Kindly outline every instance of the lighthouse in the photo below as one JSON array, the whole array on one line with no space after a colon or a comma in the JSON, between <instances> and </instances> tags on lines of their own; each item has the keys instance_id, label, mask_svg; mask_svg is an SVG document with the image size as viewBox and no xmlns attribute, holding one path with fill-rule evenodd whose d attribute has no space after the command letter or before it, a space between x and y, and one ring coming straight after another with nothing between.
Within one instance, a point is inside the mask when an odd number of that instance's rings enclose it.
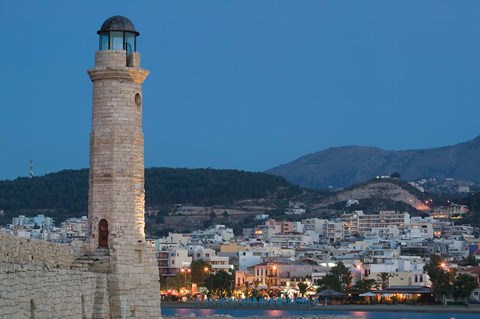
<instances>
[{"instance_id":1,"label":"lighthouse","mask_svg":"<svg viewBox=\"0 0 480 319\"><path fill-rule=\"evenodd\" d=\"M137 39L140 35L130 20L122 16L112 16L105 21L98 32L99 38L99 48L95 55L95 67L87 71L93 84L92 123L90 139L90 160L88 206L88 255L104 262L97 262L97 268L104 269L106 285L104 291L97 289L99 296L104 302L97 302L94 318L160 318L160 298L159 275L153 246L146 242L144 230L145 222L144 161L144 140L142 128L142 112L143 106L142 85L150 72L140 67L140 55L137 49Z\"/></svg>"}]
</instances>

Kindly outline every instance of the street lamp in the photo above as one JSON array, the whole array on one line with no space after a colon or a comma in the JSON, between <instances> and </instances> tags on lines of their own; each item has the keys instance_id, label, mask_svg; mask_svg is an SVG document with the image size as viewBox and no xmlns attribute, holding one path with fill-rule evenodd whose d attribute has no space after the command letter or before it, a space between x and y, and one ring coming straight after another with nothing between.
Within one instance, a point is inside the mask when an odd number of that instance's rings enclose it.
<instances>
[{"instance_id":1,"label":"street lamp","mask_svg":"<svg viewBox=\"0 0 480 319\"><path fill-rule=\"evenodd\" d=\"M356 265L355 264L355 269L358 271L359 275L359 279L361 282L362 278L362 265L360 264Z\"/></svg>"},{"instance_id":2,"label":"street lamp","mask_svg":"<svg viewBox=\"0 0 480 319\"><path fill-rule=\"evenodd\" d=\"M184 283L185 287L187 286L186 283L187 273L190 273L191 271L191 269L182 268L181 271L183 274L184 272Z\"/></svg>"},{"instance_id":3,"label":"street lamp","mask_svg":"<svg viewBox=\"0 0 480 319\"><path fill-rule=\"evenodd\" d=\"M278 282L279 278L278 269L277 265L273 265L272 268L271 273L273 284L274 286L278 286Z\"/></svg>"}]
</instances>

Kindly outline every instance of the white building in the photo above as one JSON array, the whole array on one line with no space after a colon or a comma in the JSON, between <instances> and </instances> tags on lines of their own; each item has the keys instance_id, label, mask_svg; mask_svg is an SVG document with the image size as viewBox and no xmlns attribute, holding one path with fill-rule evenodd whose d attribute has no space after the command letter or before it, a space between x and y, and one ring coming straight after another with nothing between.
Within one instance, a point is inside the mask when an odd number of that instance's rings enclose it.
<instances>
[{"instance_id":1,"label":"white building","mask_svg":"<svg viewBox=\"0 0 480 319\"><path fill-rule=\"evenodd\" d=\"M366 239L374 238L385 239L398 239L399 237L399 230L397 226L395 225L387 225L389 226L379 227L373 227L369 230L365 231L364 235Z\"/></svg>"},{"instance_id":2,"label":"white building","mask_svg":"<svg viewBox=\"0 0 480 319\"><path fill-rule=\"evenodd\" d=\"M382 211L378 214L366 214L362 211L354 211L356 212L343 214L339 219L344 223L345 229L345 236L357 235L364 236L366 232L371 231L372 228L381 228L389 226L397 226L399 230L402 230L410 225L410 214L406 212Z\"/></svg>"},{"instance_id":3,"label":"white building","mask_svg":"<svg viewBox=\"0 0 480 319\"><path fill-rule=\"evenodd\" d=\"M332 221L328 221L328 222L324 224L323 238L330 242L336 242L341 240L345 238L345 224L341 222Z\"/></svg>"},{"instance_id":4,"label":"white building","mask_svg":"<svg viewBox=\"0 0 480 319\"><path fill-rule=\"evenodd\" d=\"M61 227L64 231L66 234L67 238L75 238L82 239L86 238L87 233L88 229L88 220L87 216L83 216L80 218L69 218L63 222L61 223Z\"/></svg>"},{"instance_id":5,"label":"white building","mask_svg":"<svg viewBox=\"0 0 480 319\"><path fill-rule=\"evenodd\" d=\"M238 254L239 266L239 270L242 271L251 266L262 263L263 258L259 254L255 254L251 251L239 251Z\"/></svg>"},{"instance_id":6,"label":"white building","mask_svg":"<svg viewBox=\"0 0 480 319\"><path fill-rule=\"evenodd\" d=\"M54 219L40 214L34 217L27 217L23 215L17 216L19 217L12 218L12 225L15 227L22 227L33 228L38 227L44 229L51 229L54 225Z\"/></svg>"},{"instance_id":7,"label":"white building","mask_svg":"<svg viewBox=\"0 0 480 319\"><path fill-rule=\"evenodd\" d=\"M225 256L217 256L215 250L207 248L198 248L197 248L190 252L190 253L194 260L202 260L210 264L212 273L215 273L221 270L228 271L226 272L231 272L234 268L233 264L230 263L229 257Z\"/></svg>"},{"instance_id":8,"label":"white building","mask_svg":"<svg viewBox=\"0 0 480 319\"><path fill-rule=\"evenodd\" d=\"M434 236L434 230L432 220L431 218L412 217L410 223L410 227L405 230L405 238L411 238L432 239Z\"/></svg>"},{"instance_id":9,"label":"white building","mask_svg":"<svg viewBox=\"0 0 480 319\"><path fill-rule=\"evenodd\" d=\"M301 222L303 225L305 231L312 231L320 234L324 232L324 224L329 222L329 220L316 218L310 218L306 219L303 219Z\"/></svg>"},{"instance_id":10,"label":"white building","mask_svg":"<svg viewBox=\"0 0 480 319\"><path fill-rule=\"evenodd\" d=\"M200 230L192 232L192 235L190 241L191 243L206 244L220 243L227 242L231 241L234 237L233 229L225 227L225 225L216 225L204 230Z\"/></svg>"},{"instance_id":11,"label":"white building","mask_svg":"<svg viewBox=\"0 0 480 319\"><path fill-rule=\"evenodd\" d=\"M190 267L193 258L188 255L188 250L183 247L170 247L162 250L156 251L156 256L159 269L160 276L166 277L170 276L174 276L178 273L183 269Z\"/></svg>"},{"instance_id":12,"label":"white building","mask_svg":"<svg viewBox=\"0 0 480 319\"><path fill-rule=\"evenodd\" d=\"M272 246L275 246L285 248L290 248L294 249L306 246L313 244L313 239L309 235L301 233L288 233L284 234L277 234L270 236L269 240Z\"/></svg>"}]
</instances>

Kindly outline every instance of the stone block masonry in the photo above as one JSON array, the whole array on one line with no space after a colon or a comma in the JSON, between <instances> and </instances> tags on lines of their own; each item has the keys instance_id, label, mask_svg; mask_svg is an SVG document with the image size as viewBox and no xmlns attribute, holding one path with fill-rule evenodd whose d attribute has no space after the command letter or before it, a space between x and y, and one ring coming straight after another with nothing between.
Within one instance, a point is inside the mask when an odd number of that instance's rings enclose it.
<instances>
[{"instance_id":1,"label":"stone block masonry","mask_svg":"<svg viewBox=\"0 0 480 319\"><path fill-rule=\"evenodd\" d=\"M73 247L69 245L55 244L38 240L16 237L0 234L0 262L4 263L37 266L48 268L69 268L73 263L75 259Z\"/></svg>"},{"instance_id":2,"label":"stone block masonry","mask_svg":"<svg viewBox=\"0 0 480 319\"><path fill-rule=\"evenodd\" d=\"M158 272L152 246L137 243L116 245L112 243L111 256L98 256L76 255L80 252L86 251L86 247L78 247L10 236L0 234L0 319L28 318L33 319L68 318L76 319L136 318L160 318L158 279Z\"/></svg>"},{"instance_id":3,"label":"stone block masonry","mask_svg":"<svg viewBox=\"0 0 480 319\"><path fill-rule=\"evenodd\" d=\"M144 230L145 197L144 186L144 141L142 129L142 84L150 72L140 68L140 54L136 52L136 38L139 34L129 19L119 16L114 16L106 20L99 31L101 47L95 57L95 67L87 71L93 83L92 129L90 139L90 163L88 217L88 233L86 245L75 250L69 246L5 236L0 236L0 319L23 318L39 319L44 318L117 319L136 318L140 319L161 318L159 275L153 246L146 244ZM119 43L130 50L116 50L122 47Z\"/></svg>"},{"instance_id":4,"label":"stone block masonry","mask_svg":"<svg viewBox=\"0 0 480 319\"><path fill-rule=\"evenodd\" d=\"M41 319L52 318L76 318L81 319L92 318L93 314L97 274L86 267L76 265L76 260L72 247L67 245L53 244L43 241L0 235L0 319L29 318Z\"/></svg>"},{"instance_id":5,"label":"stone block masonry","mask_svg":"<svg viewBox=\"0 0 480 319\"><path fill-rule=\"evenodd\" d=\"M153 247L146 243L144 231L145 196L144 189L144 141L142 129L142 85L149 72L140 68L140 54L136 52L126 55L125 51L118 50L96 51L96 67L87 71L93 83L92 129L90 137L89 215L89 254L93 256L102 253L109 257L110 262L107 274L106 293L97 299L101 300L109 299L109 318L160 318L160 293L158 268Z\"/></svg>"},{"instance_id":6,"label":"stone block masonry","mask_svg":"<svg viewBox=\"0 0 480 319\"><path fill-rule=\"evenodd\" d=\"M116 259L110 263L110 268L108 274L108 289L110 300L110 308L111 318L122 318L123 314L127 318L160 318L160 300L159 277L153 246L137 243L127 244L123 243L120 245L111 244L110 255Z\"/></svg>"},{"instance_id":7,"label":"stone block masonry","mask_svg":"<svg viewBox=\"0 0 480 319\"><path fill-rule=\"evenodd\" d=\"M98 248L98 222L103 219L109 222L109 240L117 242L122 241L126 243L144 241L144 141L142 129L142 84L149 72L140 68L126 67L126 56L125 51L96 51L96 67L88 71L93 83L92 129L90 140L89 218L91 227L89 239L91 252ZM140 57L139 53L135 53L135 63L140 64Z\"/></svg>"}]
</instances>

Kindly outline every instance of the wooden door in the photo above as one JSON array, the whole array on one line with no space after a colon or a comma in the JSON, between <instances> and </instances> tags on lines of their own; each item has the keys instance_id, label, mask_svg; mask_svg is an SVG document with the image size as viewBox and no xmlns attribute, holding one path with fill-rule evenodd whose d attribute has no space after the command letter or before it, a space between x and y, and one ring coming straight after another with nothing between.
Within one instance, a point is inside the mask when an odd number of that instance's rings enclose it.
<instances>
[{"instance_id":1,"label":"wooden door","mask_svg":"<svg viewBox=\"0 0 480 319\"><path fill-rule=\"evenodd\" d=\"M105 219L101 219L99 223L99 238L98 247L101 248L108 248L108 223Z\"/></svg>"}]
</instances>

